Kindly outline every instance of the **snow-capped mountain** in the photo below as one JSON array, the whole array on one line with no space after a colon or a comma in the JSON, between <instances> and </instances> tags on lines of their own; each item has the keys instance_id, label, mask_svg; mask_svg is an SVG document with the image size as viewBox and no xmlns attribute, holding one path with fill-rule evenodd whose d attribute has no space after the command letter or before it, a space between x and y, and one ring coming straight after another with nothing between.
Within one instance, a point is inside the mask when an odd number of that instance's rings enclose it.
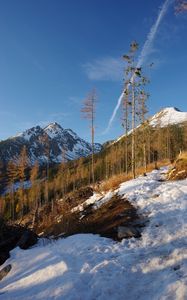
<instances>
[{"instance_id":1,"label":"snow-capped mountain","mask_svg":"<svg viewBox=\"0 0 187 300\"><path fill-rule=\"evenodd\" d=\"M166 107L159 112L154 115L154 116L150 118L150 125L154 127L156 126L165 127L169 125L180 124L186 122L187 122L187 112L183 112L178 109L179 108L171 107Z\"/></svg>"},{"instance_id":2,"label":"snow-capped mountain","mask_svg":"<svg viewBox=\"0 0 187 300\"><path fill-rule=\"evenodd\" d=\"M187 112L183 112L178 109L179 108L173 107L168 107L164 108L157 113L151 117L149 119L149 125L153 127L154 127L158 126L162 128L171 125L175 125L185 124L183 123L187 122ZM113 142L113 144L121 140L125 135L123 135ZM137 125L136 129L137 128L138 128L142 125ZM132 131L131 130L127 133L130 134L131 134Z\"/></svg>"},{"instance_id":3,"label":"snow-capped mountain","mask_svg":"<svg viewBox=\"0 0 187 300\"><path fill-rule=\"evenodd\" d=\"M74 132L70 129L64 129L57 123L52 123L47 126L43 128L39 126L34 127L4 141L0 142L0 161L7 162L12 159L17 160L24 146L26 146L28 158L32 165L36 160L41 164L46 162L49 154L50 159L50 163L58 163L62 161L64 153L66 159L69 160L87 156L91 154L91 144L82 139ZM95 152L99 152L103 146L97 143L95 145Z\"/></svg>"}]
</instances>

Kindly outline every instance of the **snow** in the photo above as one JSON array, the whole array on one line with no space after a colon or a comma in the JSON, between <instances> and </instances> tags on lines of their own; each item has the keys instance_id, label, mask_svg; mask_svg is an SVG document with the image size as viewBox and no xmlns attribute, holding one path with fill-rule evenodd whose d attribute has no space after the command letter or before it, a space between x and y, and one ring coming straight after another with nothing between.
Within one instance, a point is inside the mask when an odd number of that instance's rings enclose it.
<instances>
[{"instance_id":1,"label":"snow","mask_svg":"<svg viewBox=\"0 0 187 300\"><path fill-rule=\"evenodd\" d=\"M104 195L100 193L95 193L89 198L81 204L80 204L72 209L71 211L73 212L80 211L78 212L83 212L86 207L90 205L93 205L93 209L98 209L100 206L109 201L114 194L114 192L110 191Z\"/></svg>"},{"instance_id":2,"label":"snow","mask_svg":"<svg viewBox=\"0 0 187 300\"><path fill-rule=\"evenodd\" d=\"M57 136L62 135L64 130L58 123L54 122L55 123L50 123L49 125L44 128L44 132L52 139L56 138Z\"/></svg>"},{"instance_id":3,"label":"snow","mask_svg":"<svg viewBox=\"0 0 187 300\"><path fill-rule=\"evenodd\" d=\"M187 180L167 182L159 179L164 179L167 168L162 168L161 170L151 172L145 177L141 177L122 184L115 192L125 198L129 199L149 221L142 234L140 239L131 238L118 243L106 238L90 234L80 234L50 242L40 243L36 246L27 250L21 250L17 248L11 251L11 257L2 265L12 264L12 270L0 283L0 299L25 299L60 299L85 300L125 299L132 300L137 299L144 300L177 299L183 300L187 299ZM98 203L98 197L92 196L93 203ZM112 193L106 199L112 198Z\"/></svg>"},{"instance_id":4,"label":"snow","mask_svg":"<svg viewBox=\"0 0 187 300\"><path fill-rule=\"evenodd\" d=\"M12 189L14 192L21 188L22 187L22 183L18 182L17 182L12 185L14 186L9 187L4 190L3 195L4 195L11 192ZM29 180L25 180L23 183L24 190L25 189L29 189L31 186L31 181Z\"/></svg>"},{"instance_id":5,"label":"snow","mask_svg":"<svg viewBox=\"0 0 187 300\"><path fill-rule=\"evenodd\" d=\"M182 123L187 122L187 112L182 112L177 109L178 108L170 107L166 107L158 113L153 116L150 120L150 125L155 127L156 126L165 127L169 125L179 124Z\"/></svg>"}]
</instances>

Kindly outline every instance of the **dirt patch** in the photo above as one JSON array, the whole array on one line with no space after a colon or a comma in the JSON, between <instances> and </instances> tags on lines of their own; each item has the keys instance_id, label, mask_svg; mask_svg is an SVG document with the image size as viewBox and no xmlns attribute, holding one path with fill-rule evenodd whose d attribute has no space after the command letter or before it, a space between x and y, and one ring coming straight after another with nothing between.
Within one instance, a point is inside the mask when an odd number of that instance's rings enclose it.
<instances>
[{"instance_id":1,"label":"dirt patch","mask_svg":"<svg viewBox=\"0 0 187 300\"><path fill-rule=\"evenodd\" d=\"M100 234L101 236L111 238L115 240L120 240L123 238L118 235L119 227L131 228L135 228L136 233L136 237L140 236L142 228L145 226L145 220L139 216L137 210L128 200L124 199L117 195L114 195L109 202L105 203L98 209L94 209L93 205L87 206L83 212L69 213L63 216L61 221L57 224L53 224L53 225L44 230L44 234L48 236L51 235L55 237L63 235L65 237L75 234L80 233L87 233Z\"/></svg>"},{"instance_id":2,"label":"dirt patch","mask_svg":"<svg viewBox=\"0 0 187 300\"><path fill-rule=\"evenodd\" d=\"M84 187L77 190L68 194L68 195L64 197L63 201L64 201L68 204L70 208L72 208L82 203L93 195L93 190L92 188L88 186L89 187Z\"/></svg>"}]
</instances>

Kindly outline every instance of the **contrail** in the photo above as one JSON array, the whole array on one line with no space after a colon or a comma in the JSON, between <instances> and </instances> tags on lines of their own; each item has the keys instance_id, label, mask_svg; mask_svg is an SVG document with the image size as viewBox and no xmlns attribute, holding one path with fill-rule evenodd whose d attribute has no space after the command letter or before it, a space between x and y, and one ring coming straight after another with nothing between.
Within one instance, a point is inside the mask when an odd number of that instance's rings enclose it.
<instances>
[{"instance_id":1,"label":"contrail","mask_svg":"<svg viewBox=\"0 0 187 300\"><path fill-rule=\"evenodd\" d=\"M159 26L162 20L166 14L168 9L170 5L174 0L166 0L159 11L157 18L155 22L151 28L149 33L147 36L146 42L145 42L139 57L138 60L137 67L140 67L144 62L146 58L149 54L151 50L156 34L159 28ZM123 99L124 91L123 91L120 96L117 103L116 107L115 107L106 129L103 133L107 133L109 130L111 126L114 119Z\"/></svg>"}]
</instances>

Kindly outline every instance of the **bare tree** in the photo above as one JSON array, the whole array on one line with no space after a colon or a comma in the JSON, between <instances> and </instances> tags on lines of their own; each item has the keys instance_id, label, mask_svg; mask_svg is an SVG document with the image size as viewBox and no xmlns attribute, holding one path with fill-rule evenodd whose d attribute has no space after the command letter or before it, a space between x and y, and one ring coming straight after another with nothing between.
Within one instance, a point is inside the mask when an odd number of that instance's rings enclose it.
<instances>
[{"instance_id":1,"label":"bare tree","mask_svg":"<svg viewBox=\"0 0 187 300\"><path fill-rule=\"evenodd\" d=\"M182 13L186 11L187 11L187 1L185 0L176 0L175 13L178 14Z\"/></svg>"},{"instance_id":2,"label":"bare tree","mask_svg":"<svg viewBox=\"0 0 187 300\"><path fill-rule=\"evenodd\" d=\"M131 103L129 100L129 92L127 88L126 87L124 91L124 93L123 106L123 116L122 121L123 119L122 126L124 127L125 131L125 171L127 175L128 173L128 142L129 124L129 111ZM125 87L127 86L127 81L125 84Z\"/></svg>"},{"instance_id":3,"label":"bare tree","mask_svg":"<svg viewBox=\"0 0 187 300\"><path fill-rule=\"evenodd\" d=\"M136 66L135 57L136 52L138 49L138 43L135 41L133 41L130 46L130 50L128 54L124 55L123 57L127 62L127 66L125 71L127 86L126 84L125 90L131 90L131 106L132 110L131 115L131 122L132 130L131 134L132 138L131 151L131 164L133 177L134 179L136 175L135 172L135 126L136 106L135 89L136 83L136 79L139 74L141 69Z\"/></svg>"},{"instance_id":4,"label":"bare tree","mask_svg":"<svg viewBox=\"0 0 187 300\"><path fill-rule=\"evenodd\" d=\"M92 163L91 170L92 178L92 182L93 184L95 180L94 177L94 141L95 127L94 123L95 119L96 105L96 92L94 88L89 94L87 98L84 100L82 109L81 110L81 111L83 118L87 119L90 121L91 135L92 154Z\"/></svg>"}]
</instances>

